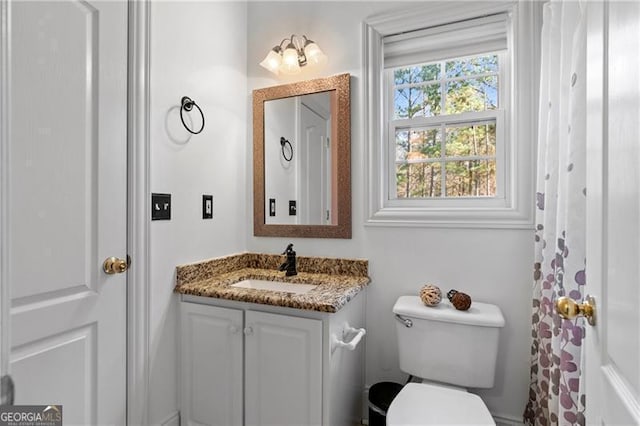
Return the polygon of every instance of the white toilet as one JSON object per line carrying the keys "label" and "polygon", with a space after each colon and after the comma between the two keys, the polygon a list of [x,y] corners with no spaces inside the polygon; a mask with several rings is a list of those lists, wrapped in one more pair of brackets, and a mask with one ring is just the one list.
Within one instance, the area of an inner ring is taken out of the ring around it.
{"label": "white toilet", "polygon": [[465,388],[493,388],[498,348],[499,329],[505,325],[504,317],[496,305],[474,302],[468,311],[457,311],[446,299],[434,307],[426,307],[418,296],[401,296],[392,309],[396,317],[400,366],[401,370],[417,378],[422,379],[422,383],[408,383],[392,401],[387,414],[387,426],[432,425],[496,425],[487,408],[479,396],[467,392]]}

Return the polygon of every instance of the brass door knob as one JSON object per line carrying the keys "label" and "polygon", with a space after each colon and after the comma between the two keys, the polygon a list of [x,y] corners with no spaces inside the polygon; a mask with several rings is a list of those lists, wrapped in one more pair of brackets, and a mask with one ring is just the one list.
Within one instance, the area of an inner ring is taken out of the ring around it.
{"label": "brass door knob", "polygon": [[121,273],[125,272],[128,268],[130,263],[128,256],[126,260],[114,257],[110,257],[104,260],[103,269],[106,274],[112,274]]}
{"label": "brass door knob", "polygon": [[587,295],[583,303],[579,303],[568,297],[560,297],[555,301],[556,310],[561,317],[565,319],[573,319],[579,316],[584,316],[589,324],[593,326],[596,324],[596,306],[595,299],[591,296]]}

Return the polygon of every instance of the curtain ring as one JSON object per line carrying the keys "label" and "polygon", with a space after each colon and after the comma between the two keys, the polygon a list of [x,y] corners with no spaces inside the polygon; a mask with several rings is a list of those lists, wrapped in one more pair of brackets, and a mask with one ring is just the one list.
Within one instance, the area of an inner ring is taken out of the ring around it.
{"label": "curtain ring", "polygon": [[[280,140],[282,154],[284,159],[288,162],[292,161],[293,153],[293,149],[291,143],[283,137],[281,137]],[[285,148],[288,144],[288,149],[290,153],[288,157],[287,157],[286,153]]]}
{"label": "curtain ring", "polygon": [[[205,120],[203,112],[201,108],[190,98],[184,95],[181,100],[180,116],[182,123],[186,130],[193,134],[197,134],[201,133],[204,128]],[[189,128],[185,122],[183,115],[183,110],[189,111],[193,110],[194,105],[198,110],[202,118],[202,126],[198,131],[194,131]]]}

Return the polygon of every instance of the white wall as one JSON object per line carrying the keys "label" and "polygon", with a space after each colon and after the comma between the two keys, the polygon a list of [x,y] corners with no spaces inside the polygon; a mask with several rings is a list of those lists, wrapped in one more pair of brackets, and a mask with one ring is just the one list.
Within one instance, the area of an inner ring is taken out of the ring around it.
{"label": "white wall", "polygon": [[[275,253],[282,251],[288,242],[294,242],[297,254],[368,258],[372,282],[367,292],[366,378],[368,385],[384,380],[404,381],[406,377],[398,368],[394,323],[391,309],[397,297],[403,294],[416,294],[424,283],[437,283],[444,290],[455,288],[470,294],[474,300],[494,303],[500,306],[506,318],[507,324],[501,335],[500,355],[496,384],[494,389],[479,391],[494,415],[517,420],[521,419],[528,393],[533,235],[532,230],[491,230],[364,227],[364,146],[362,127],[363,112],[361,79],[362,33],[361,23],[368,16],[385,10],[406,7],[407,3],[347,2],[251,2],[248,6],[247,69],[249,90],[294,81],[347,72],[352,73],[352,144],[353,238],[348,240],[303,239],[252,237],[251,218],[247,218],[248,250]],[[305,34],[317,42],[329,58],[328,64],[321,70],[306,70],[298,76],[279,79],[257,65],[271,47],[292,33]],[[251,158],[247,162],[247,182],[252,181]],[[249,122],[248,150],[251,145],[252,130]]]}
{"label": "white wall", "polygon": [[[179,398],[178,365],[177,306],[178,296],[173,293],[176,265],[245,250],[245,229],[247,218],[246,194],[251,189],[245,177],[247,109],[246,62],[246,2],[210,2],[154,1],[151,5],[151,97],[150,117],[151,137],[151,191],[172,193],[172,220],[151,223],[151,343],[150,424],[159,424],[165,421],[175,424]],[[194,99],[206,114],[206,126],[201,134],[191,136],[182,128],[178,108],[181,97],[186,95]],[[201,199],[203,194],[214,195],[214,220],[202,220]]]}
{"label": "white wall", "polygon": [[[265,181],[265,222],[271,224],[296,224],[298,216],[289,216],[289,200],[296,200],[297,166],[299,160],[296,127],[296,99],[292,97],[265,102],[264,109],[265,148],[264,152],[266,173],[268,177]],[[292,158],[289,162],[283,157],[280,141],[281,136],[290,141]],[[276,200],[276,216],[269,216],[269,201],[272,198]]]}

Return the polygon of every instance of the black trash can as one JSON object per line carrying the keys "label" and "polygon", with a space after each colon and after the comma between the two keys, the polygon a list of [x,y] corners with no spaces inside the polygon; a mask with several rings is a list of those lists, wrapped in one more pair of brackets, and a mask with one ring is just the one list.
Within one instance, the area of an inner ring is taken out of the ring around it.
{"label": "black trash can", "polygon": [[379,382],[370,387],[368,396],[369,416],[369,426],[386,426],[386,415],[390,404],[403,387],[403,384],[392,382]]}

